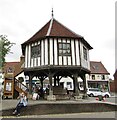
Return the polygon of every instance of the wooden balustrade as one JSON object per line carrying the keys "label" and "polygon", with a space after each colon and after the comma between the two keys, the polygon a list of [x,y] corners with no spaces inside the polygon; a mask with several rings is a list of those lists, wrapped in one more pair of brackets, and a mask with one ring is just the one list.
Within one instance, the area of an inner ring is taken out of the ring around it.
{"label": "wooden balustrade", "polygon": [[27,86],[26,86],[19,81],[20,80],[15,79],[15,89],[19,92],[24,92],[26,95],[28,91],[26,90],[28,90]]}

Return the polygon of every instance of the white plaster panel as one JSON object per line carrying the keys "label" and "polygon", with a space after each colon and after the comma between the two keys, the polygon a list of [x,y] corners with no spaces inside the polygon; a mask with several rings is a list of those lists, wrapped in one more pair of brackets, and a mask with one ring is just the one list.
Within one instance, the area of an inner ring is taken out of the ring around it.
{"label": "white plaster panel", "polygon": [[65,55],[63,58],[63,65],[67,65],[67,57]]}
{"label": "white plaster panel", "polygon": [[75,53],[74,50],[75,52],[74,47],[74,42],[75,41],[71,40],[71,48],[72,60],[72,64],[75,65]]}
{"label": "white plaster panel", "polygon": [[33,67],[34,62],[33,64],[33,57],[31,60],[31,66],[29,67]]}
{"label": "white plaster panel", "polygon": [[79,65],[80,65],[80,61],[79,54],[79,48],[78,41],[75,41],[76,53],[76,64]]}
{"label": "white plaster panel", "polygon": [[67,43],[70,43],[70,40],[68,38]]}
{"label": "white plaster panel", "polygon": [[51,39],[49,40],[50,44],[50,65],[53,65],[53,40]]}
{"label": "white plaster panel", "polygon": [[63,57],[59,56],[59,65],[62,65],[62,58]]}
{"label": "white plaster panel", "polygon": [[58,39],[58,42],[61,42],[61,39]]}
{"label": "white plaster panel", "polygon": [[38,58],[34,58],[34,67],[38,66],[36,64],[36,59]]}
{"label": "white plaster panel", "polygon": [[54,65],[57,65],[58,63],[58,59],[57,58],[58,54],[57,50],[58,52],[57,48],[58,50],[57,44],[57,40],[54,40]]}
{"label": "white plaster panel", "polygon": [[25,68],[29,67],[28,66],[27,63],[27,59],[28,59],[27,55],[28,49],[27,51],[28,47],[27,49],[28,46],[26,46],[25,53]]}
{"label": "white plaster panel", "polygon": [[42,39],[41,46],[41,65],[44,65],[44,44]]}
{"label": "white plaster panel", "polygon": [[71,58],[72,57],[68,56],[68,65],[71,65]]}
{"label": "white plaster panel", "polygon": [[28,67],[30,67],[30,64],[31,60],[30,62],[31,58],[31,45],[29,45],[28,48]]}
{"label": "white plaster panel", "polygon": [[40,66],[40,57],[38,57],[38,66]]}
{"label": "white plaster panel", "polygon": [[48,65],[48,42],[46,38],[45,41],[45,65]]}

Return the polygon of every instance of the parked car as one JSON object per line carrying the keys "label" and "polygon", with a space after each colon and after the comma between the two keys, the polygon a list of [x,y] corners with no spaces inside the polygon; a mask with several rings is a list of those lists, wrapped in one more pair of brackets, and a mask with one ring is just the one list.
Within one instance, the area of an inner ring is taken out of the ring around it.
{"label": "parked car", "polygon": [[102,95],[101,91],[97,88],[88,88],[87,93],[88,96],[92,97]]}
{"label": "parked car", "polygon": [[106,98],[109,98],[111,96],[109,92],[102,92],[102,96]]}
{"label": "parked car", "polygon": [[110,97],[110,93],[108,92],[103,92],[101,91],[97,88],[88,88],[87,93],[88,96],[93,97],[101,95],[102,96],[108,98],[106,97]]}

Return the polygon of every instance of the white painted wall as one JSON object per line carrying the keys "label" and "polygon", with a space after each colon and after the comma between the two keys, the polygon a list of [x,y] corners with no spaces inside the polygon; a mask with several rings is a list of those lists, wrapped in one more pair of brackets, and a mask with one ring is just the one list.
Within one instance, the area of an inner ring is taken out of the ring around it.
{"label": "white painted wall", "polygon": [[79,65],[80,65],[80,61],[79,54],[79,46],[78,41],[75,42],[76,52],[76,64]]}
{"label": "white painted wall", "polygon": [[74,46],[74,42],[75,41],[71,40],[71,47],[72,59],[72,64],[75,65],[75,53]]}
{"label": "white painted wall", "polygon": [[50,65],[53,65],[53,51],[54,53],[53,48],[53,40],[51,39],[49,40],[50,44]]}
{"label": "white painted wall", "polygon": [[[48,42],[46,38],[45,41],[45,65],[48,65]],[[39,66],[41,65],[39,64],[38,64]]]}
{"label": "white painted wall", "polygon": [[[87,73],[86,78],[88,80],[92,80],[92,75],[95,75],[95,80],[102,80],[102,75],[100,74],[92,74],[88,75]],[[109,80],[109,75],[103,75],[105,76],[105,80]]]}
{"label": "white painted wall", "polygon": [[41,65],[44,65],[44,44],[42,39],[41,46]]}
{"label": "white painted wall", "polygon": [[[29,44],[28,49],[27,53],[28,51],[28,57],[27,55],[28,59],[28,67],[30,67],[31,57],[31,45]],[[32,64],[32,66],[33,66],[33,65]]]}
{"label": "white painted wall", "polygon": [[[64,89],[67,88],[69,90],[73,90],[74,88],[73,81],[70,77],[66,77],[66,79],[64,76],[62,79],[61,77],[60,83],[63,82],[64,82]],[[70,82],[72,87],[71,87],[68,85],[66,84],[69,82]]]}

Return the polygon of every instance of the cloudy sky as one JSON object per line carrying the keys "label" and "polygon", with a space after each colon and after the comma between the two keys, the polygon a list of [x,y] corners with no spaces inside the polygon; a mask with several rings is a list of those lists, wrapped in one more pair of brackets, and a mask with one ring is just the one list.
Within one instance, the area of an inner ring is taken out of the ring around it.
{"label": "cloudy sky", "polygon": [[115,1],[117,0],[0,0],[0,33],[1,35],[5,35],[9,36],[7,38],[12,42],[16,43],[17,44],[13,46],[11,50],[12,54],[7,55],[6,60],[7,61],[19,61],[19,59],[22,53],[21,48],[21,44],[25,41],[27,40],[33,35],[44,25],[51,19],[51,13],[52,7],[54,10],[54,18],[78,34],[79,34],[85,38],[85,39],[93,48],[90,52],[90,60],[93,61],[101,61],[104,65],[111,75],[110,76],[112,79],[115,69]]}

